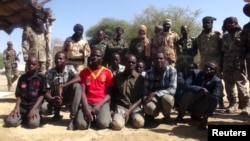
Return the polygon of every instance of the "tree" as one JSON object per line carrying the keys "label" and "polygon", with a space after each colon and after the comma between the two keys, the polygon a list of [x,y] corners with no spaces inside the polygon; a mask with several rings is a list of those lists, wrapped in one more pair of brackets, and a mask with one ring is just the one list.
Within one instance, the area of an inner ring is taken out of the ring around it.
{"label": "tree", "polygon": [[[175,6],[170,6],[166,9],[158,9],[153,6],[149,6],[149,7],[145,9],[142,13],[136,16],[134,20],[133,26],[136,27],[141,24],[143,24],[147,26],[148,28],[148,36],[151,37],[153,36],[154,32],[154,26],[157,25],[162,25],[163,21],[166,19],[171,19],[172,21],[172,25],[171,29],[176,32],[177,32],[178,35],[181,35],[180,31],[180,27],[185,24],[186,25],[188,25],[190,30],[190,35],[191,37],[195,37],[201,30],[201,24],[197,23],[197,19],[201,13],[201,9],[192,11],[188,8],[177,7]],[[131,32],[135,30],[132,27]]]}
{"label": "tree", "polygon": [[125,31],[124,36],[125,38],[125,40],[128,35],[127,36],[126,31],[130,26],[130,24],[123,20],[118,20],[111,18],[105,18],[101,20],[97,25],[93,26],[89,29],[87,30],[86,35],[90,40],[95,38],[96,34],[99,30],[103,30],[105,33],[107,35],[112,38],[115,34],[115,29],[117,26],[121,26],[123,27]]}
{"label": "tree", "polygon": [[125,31],[123,37],[129,42],[133,38],[137,36],[137,30],[139,25],[142,24],[146,25],[148,29],[148,37],[150,38],[153,36],[154,32],[154,26],[157,25],[161,25],[164,20],[168,18],[172,20],[172,30],[176,32],[177,32],[178,35],[181,35],[180,31],[180,27],[184,24],[189,26],[190,30],[190,36],[193,37],[197,36],[200,32],[202,28],[201,29],[201,24],[198,24],[201,22],[197,22],[197,19],[201,13],[201,9],[195,10],[193,11],[188,8],[177,7],[175,6],[170,6],[166,9],[158,9],[153,6],[150,6],[144,10],[141,14],[136,15],[132,21],[132,25],[127,22],[123,20],[118,20],[111,18],[105,18],[98,23],[98,24],[93,26],[86,32],[86,36],[91,39],[93,38],[98,30],[102,30],[108,35],[111,37],[114,36],[114,30],[116,26],[123,26]]}

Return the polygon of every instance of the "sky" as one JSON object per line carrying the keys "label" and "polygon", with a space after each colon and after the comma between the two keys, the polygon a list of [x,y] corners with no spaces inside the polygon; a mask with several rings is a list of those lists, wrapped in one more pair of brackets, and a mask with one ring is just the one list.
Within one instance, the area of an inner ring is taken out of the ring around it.
{"label": "sky", "polygon": [[[130,22],[134,19],[135,15],[141,14],[143,10],[151,6],[161,9],[165,9],[170,6],[175,6],[189,9],[193,11],[200,9],[201,11],[200,18],[199,16],[197,22],[201,23],[201,19],[206,16],[212,16],[217,19],[214,23],[214,30],[217,30],[221,32],[221,27],[225,18],[230,16],[234,16],[238,18],[238,22],[242,28],[244,24],[248,23],[250,18],[245,15],[242,11],[243,8],[246,3],[244,0],[52,0],[43,6],[52,9],[53,15],[57,20],[53,22],[52,29],[52,38],[57,38],[63,40],[64,42],[65,38],[73,34],[73,26],[78,23],[82,24],[84,26],[84,30],[87,31],[91,27],[97,24],[104,18],[113,18],[119,20],[124,20]],[[0,32],[0,52],[2,52],[6,49],[7,45],[7,41],[12,41],[16,52],[22,51],[21,42],[22,33],[22,29],[16,28],[10,35],[2,30]],[[20,63],[23,63],[23,58],[21,54],[19,57],[21,61]]]}

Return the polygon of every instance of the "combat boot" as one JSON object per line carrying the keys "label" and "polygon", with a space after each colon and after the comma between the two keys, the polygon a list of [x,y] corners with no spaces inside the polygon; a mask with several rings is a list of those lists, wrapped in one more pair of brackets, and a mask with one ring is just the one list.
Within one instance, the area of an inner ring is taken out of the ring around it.
{"label": "combat boot", "polygon": [[242,109],[240,115],[247,116],[249,116],[250,114],[250,110],[249,99],[245,99],[245,101],[242,101]]}
{"label": "combat boot", "polygon": [[229,106],[226,108],[225,113],[233,113],[237,110],[235,106],[236,106],[236,99],[233,99],[229,101]]}

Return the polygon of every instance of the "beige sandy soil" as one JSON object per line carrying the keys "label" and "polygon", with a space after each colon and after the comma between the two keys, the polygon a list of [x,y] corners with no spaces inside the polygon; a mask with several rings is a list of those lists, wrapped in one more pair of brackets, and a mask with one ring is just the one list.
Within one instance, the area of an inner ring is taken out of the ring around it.
{"label": "beige sandy soil", "polygon": [[[14,88],[13,86],[11,93],[5,96],[0,97],[0,141],[154,141],[181,141],[185,140],[192,141],[198,140],[199,141],[207,141],[207,131],[201,131],[197,129],[198,123],[199,122],[190,120],[190,116],[185,116],[185,123],[174,125],[167,125],[161,121],[162,117],[161,115],[156,119],[154,123],[145,128],[141,129],[134,129],[130,127],[126,127],[119,131],[114,131],[110,129],[98,130],[93,128],[83,131],[75,130],[77,131],[67,131],[66,127],[69,121],[69,114],[67,111],[63,111],[62,113],[64,117],[61,121],[55,122],[51,122],[51,116],[44,117],[44,124],[40,128],[34,129],[29,129],[20,126],[16,128],[9,128],[4,126],[4,120],[9,113],[15,105]],[[220,110],[217,110],[213,117],[209,118],[209,124],[213,125],[224,124],[250,124],[250,118],[246,117],[239,116],[238,114],[222,114]],[[4,75],[0,75],[0,92],[7,92],[6,79]],[[176,118],[176,113],[175,110],[172,114],[172,118]]]}

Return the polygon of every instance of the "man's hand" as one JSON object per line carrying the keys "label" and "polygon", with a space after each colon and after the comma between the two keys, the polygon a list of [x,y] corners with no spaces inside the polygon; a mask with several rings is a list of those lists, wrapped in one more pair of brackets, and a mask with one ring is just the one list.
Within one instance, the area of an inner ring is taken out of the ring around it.
{"label": "man's hand", "polygon": [[31,109],[27,116],[28,119],[33,119],[38,117],[36,116],[40,116],[36,114],[36,109]]}
{"label": "man's hand", "polygon": [[13,117],[16,115],[18,116],[18,117],[22,115],[20,115],[20,111],[19,107],[15,108],[8,116],[8,118]]}
{"label": "man's hand", "polygon": [[84,117],[86,121],[91,122],[94,120],[90,110],[89,111],[88,109],[84,111]]}
{"label": "man's hand", "polygon": [[148,103],[153,99],[156,94],[154,93],[150,93],[147,97],[143,102],[144,105]]}
{"label": "man's hand", "polygon": [[100,105],[96,104],[98,105],[95,105],[91,112],[93,115],[97,115],[99,112],[101,108]]}
{"label": "man's hand", "polygon": [[62,98],[59,96],[55,96],[54,98],[53,96],[52,103],[55,107],[60,107],[62,104]]}
{"label": "man's hand", "polygon": [[199,93],[203,95],[208,95],[209,93],[209,92],[206,88],[202,88]]}

